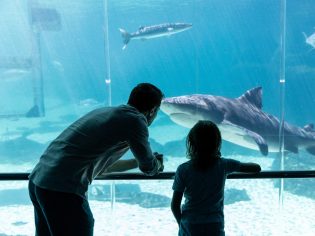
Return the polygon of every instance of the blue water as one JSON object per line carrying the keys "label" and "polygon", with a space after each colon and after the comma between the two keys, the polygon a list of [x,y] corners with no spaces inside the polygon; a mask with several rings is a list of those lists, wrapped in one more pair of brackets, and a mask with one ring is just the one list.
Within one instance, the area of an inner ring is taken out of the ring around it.
{"label": "blue water", "polygon": [[[28,13],[28,6],[55,9],[59,16],[59,29],[44,30],[40,32],[39,40],[43,83],[43,96],[46,112],[45,118],[19,118],[7,120],[3,118],[0,125],[3,137],[0,146],[1,160],[6,161],[14,159],[35,161],[50,141],[39,143],[24,138],[34,133],[59,132],[79,116],[99,105],[118,105],[126,102],[130,91],[139,82],[150,82],[161,88],[167,97],[197,93],[218,95],[233,98],[241,95],[247,90],[261,85],[263,89],[263,111],[280,118],[280,110],[284,108],[286,121],[300,127],[314,122],[315,112],[315,52],[310,44],[306,44],[303,32],[307,35],[314,33],[315,19],[312,9],[315,1],[288,1],[286,6],[285,71],[285,97],[280,95],[282,85],[279,81],[281,72],[281,35],[283,30],[281,18],[285,14],[281,1],[268,0],[264,1],[234,0],[194,1],[190,0],[176,1],[149,0],[145,1],[109,0],[105,10],[105,1],[32,1],[28,2],[7,0],[2,3],[0,21],[2,33],[0,49],[5,58],[25,58],[33,56],[32,39],[33,35]],[[9,69],[0,67],[2,78],[0,91],[3,93],[1,114],[23,113],[31,109],[35,95],[31,72],[6,78]],[[146,40],[131,40],[126,49],[122,50],[123,42],[118,28],[122,28],[131,33],[136,31],[139,27],[159,24],[167,22],[182,22],[194,24],[191,29],[168,37]],[[223,148],[227,154],[238,152],[243,155],[260,155],[260,153],[226,143]],[[160,127],[162,133],[164,125],[176,125],[161,112],[153,128]],[[180,144],[177,153],[184,152],[182,135],[172,147]],[[111,80],[111,95],[105,82],[109,76]],[[21,134],[14,144],[12,134]],[[152,137],[152,141],[158,148],[161,144]],[[66,112],[58,107],[74,107]],[[32,124],[39,123],[35,128],[28,128],[28,123]],[[60,117],[57,122],[52,119],[52,114]],[[108,22],[108,42],[106,38],[106,26]],[[109,47],[109,58],[105,52]],[[79,110],[80,105],[85,110]]]}
{"label": "blue water", "polygon": [[[315,49],[306,42],[303,32],[308,36],[315,33],[315,17],[314,12],[315,0],[286,1],[286,11],[282,4],[285,0],[201,0],[108,0],[106,10],[104,0],[52,0],[48,1],[0,0],[0,172],[27,172],[31,170],[51,140],[77,118],[96,107],[126,103],[131,89],[140,82],[150,82],[161,88],[167,97],[199,93],[216,95],[232,98],[238,97],[251,88],[263,86],[263,111],[279,118],[283,109],[285,121],[300,127],[315,122]],[[290,235],[291,225],[295,235],[311,235],[313,231],[314,179],[299,179],[285,180],[283,219],[285,224],[278,224],[277,205],[279,183],[275,180],[242,180],[228,181],[227,185],[231,198],[226,207],[228,215],[226,227],[228,235],[258,235],[261,229],[261,235]],[[123,183],[116,186],[117,216],[127,216],[128,220],[142,218],[134,223],[151,232],[165,228],[163,232],[176,234],[177,226],[168,208],[171,195],[171,182],[136,181],[137,186]],[[5,224],[0,224],[0,235],[33,235],[34,229],[32,207],[29,203],[26,182],[2,182],[0,189],[0,213]],[[174,171],[178,164],[185,161],[185,139],[188,129],[175,124],[161,111],[150,129],[150,141],[153,150],[164,153],[166,171]],[[181,22],[194,24],[191,29],[171,36],[145,40],[131,40],[126,49],[122,50],[123,40],[118,29],[122,28],[131,33],[141,27],[167,23]],[[242,160],[259,162],[265,170],[279,170],[279,152],[264,157],[260,152],[224,142],[221,153],[225,156]],[[105,196],[92,196],[91,203],[96,219],[96,235],[104,235],[104,229],[110,228],[104,222],[115,219],[110,213],[108,198],[109,185],[104,187]],[[296,154],[285,155],[285,170],[307,170],[315,168],[315,157],[304,151]],[[31,23],[30,8],[50,9],[57,13],[57,19],[48,14],[42,15],[41,22],[43,29],[36,32],[37,26]],[[38,100],[44,101],[45,117],[27,118],[23,116]],[[130,193],[130,188],[140,189],[136,198],[125,198],[124,192],[119,192],[119,186],[127,186],[126,191]],[[27,68],[14,67],[14,63],[24,59],[32,60],[34,65]],[[285,55],[285,87],[280,82],[282,55]],[[36,80],[39,71],[43,76],[43,94],[38,94],[40,84]],[[285,42],[285,51],[282,51],[283,19],[286,15]],[[146,219],[150,225],[143,223],[142,208],[146,208]],[[277,233],[281,226],[289,231]],[[133,209],[127,212],[122,202]],[[150,228],[158,218],[157,228]],[[104,81],[110,78],[110,87]],[[120,228],[131,228],[128,224]],[[104,216],[114,219],[104,220]],[[117,230],[121,226],[117,220]]]}

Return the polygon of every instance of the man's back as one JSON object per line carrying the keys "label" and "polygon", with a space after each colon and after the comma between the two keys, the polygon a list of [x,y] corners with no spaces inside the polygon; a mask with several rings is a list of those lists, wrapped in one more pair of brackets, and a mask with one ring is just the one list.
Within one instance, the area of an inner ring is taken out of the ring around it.
{"label": "man's back", "polygon": [[30,178],[37,186],[63,192],[71,192],[83,196],[92,180],[104,169],[119,159],[123,154],[127,152],[132,138],[133,132],[144,132],[144,138],[147,134],[147,129],[145,117],[134,108],[127,105],[122,106],[101,108],[92,111],[73,123],[66,129],[51,143],[42,156],[40,161],[31,174]]}

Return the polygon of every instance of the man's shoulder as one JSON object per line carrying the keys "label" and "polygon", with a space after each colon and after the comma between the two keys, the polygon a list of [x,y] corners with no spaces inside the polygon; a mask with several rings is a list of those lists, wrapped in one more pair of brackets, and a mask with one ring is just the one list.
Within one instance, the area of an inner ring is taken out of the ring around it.
{"label": "man's shoulder", "polygon": [[125,123],[129,126],[131,130],[142,130],[146,128],[147,126],[147,121],[144,115],[141,113],[135,108],[131,106],[127,105],[119,105],[121,106],[117,106],[113,112],[115,113],[117,113],[113,116],[120,119],[117,119]]}
{"label": "man's shoulder", "polygon": [[241,162],[237,160],[228,158],[221,158],[222,163],[224,163],[225,169],[229,172],[239,171],[240,166]]}

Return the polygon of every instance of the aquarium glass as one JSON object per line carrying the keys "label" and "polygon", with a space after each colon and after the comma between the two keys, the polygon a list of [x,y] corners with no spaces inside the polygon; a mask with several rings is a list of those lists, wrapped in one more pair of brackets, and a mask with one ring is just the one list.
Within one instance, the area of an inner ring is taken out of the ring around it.
{"label": "aquarium glass", "polygon": [[[315,0],[237,0],[92,0],[0,0],[0,173],[30,172],[51,141],[74,121],[91,110],[105,106],[115,106],[126,103],[131,89],[140,82],[151,82],[162,90],[166,99],[179,96],[178,100],[190,100],[179,111],[169,110],[162,106],[156,119],[149,129],[152,150],[164,154],[165,171],[174,172],[178,165],[186,161],[186,137],[190,127],[200,119],[208,119],[217,123],[222,133],[222,156],[246,162],[258,162],[265,171],[292,170],[315,170],[315,133],[313,124],[315,115],[315,21],[314,11]],[[292,179],[288,180],[269,179],[265,180],[228,180],[227,191],[231,190],[231,202],[225,204],[227,235],[306,235],[315,230],[314,224],[308,219],[302,222],[297,216],[306,215],[314,218],[311,212],[305,213],[308,209],[314,209],[315,194],[312,179]],[[131,235],[133,231],[147,235],[161,229],[164,235],[176,235],[177,225],[169,208],[172,180],[130,181],[98,181],[90,190],[90,203],[96,219],[95,235]],[[1,182],[0,199],[0,235],[32,235],[34,231],[32,209],[27,196],[27,182]],[[137,200],[117,194],[115,187],[142,197]],[[102,223],[109,218],[113,221],[111,228]],[[126,232],[118,232],[124,222]],[[133,158],[129,151],[123,158]],[[289,220],[285,221],[283,216],[289,216]],[[120,221],[120,216],[127,221]],[[299,228],[302,223],[306,228]]]}

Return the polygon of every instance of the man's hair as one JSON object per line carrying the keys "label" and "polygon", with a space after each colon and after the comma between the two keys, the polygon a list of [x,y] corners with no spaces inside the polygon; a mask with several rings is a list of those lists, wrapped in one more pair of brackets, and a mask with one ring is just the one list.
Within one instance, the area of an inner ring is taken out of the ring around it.
{"label": "man's hair", "polygon": [[204,120],[199,120],[193,127],[190,131],[187,137],[186,141],[187,153],[187,157],[192,160],[193,166],[197,169],[204,170],[214,165],[221,156],[220,152],[222,140],[220,131],[216,124],[210,121]]}
{"label": "man's hair", "polygon": [[149,83],[141,83],[134,87],[130,94],[128,102],[128,104],[138,109],[140,112],[144,112],[152,110],[155,107],[159,107],[164,96],[160,89],[153,85]]}

